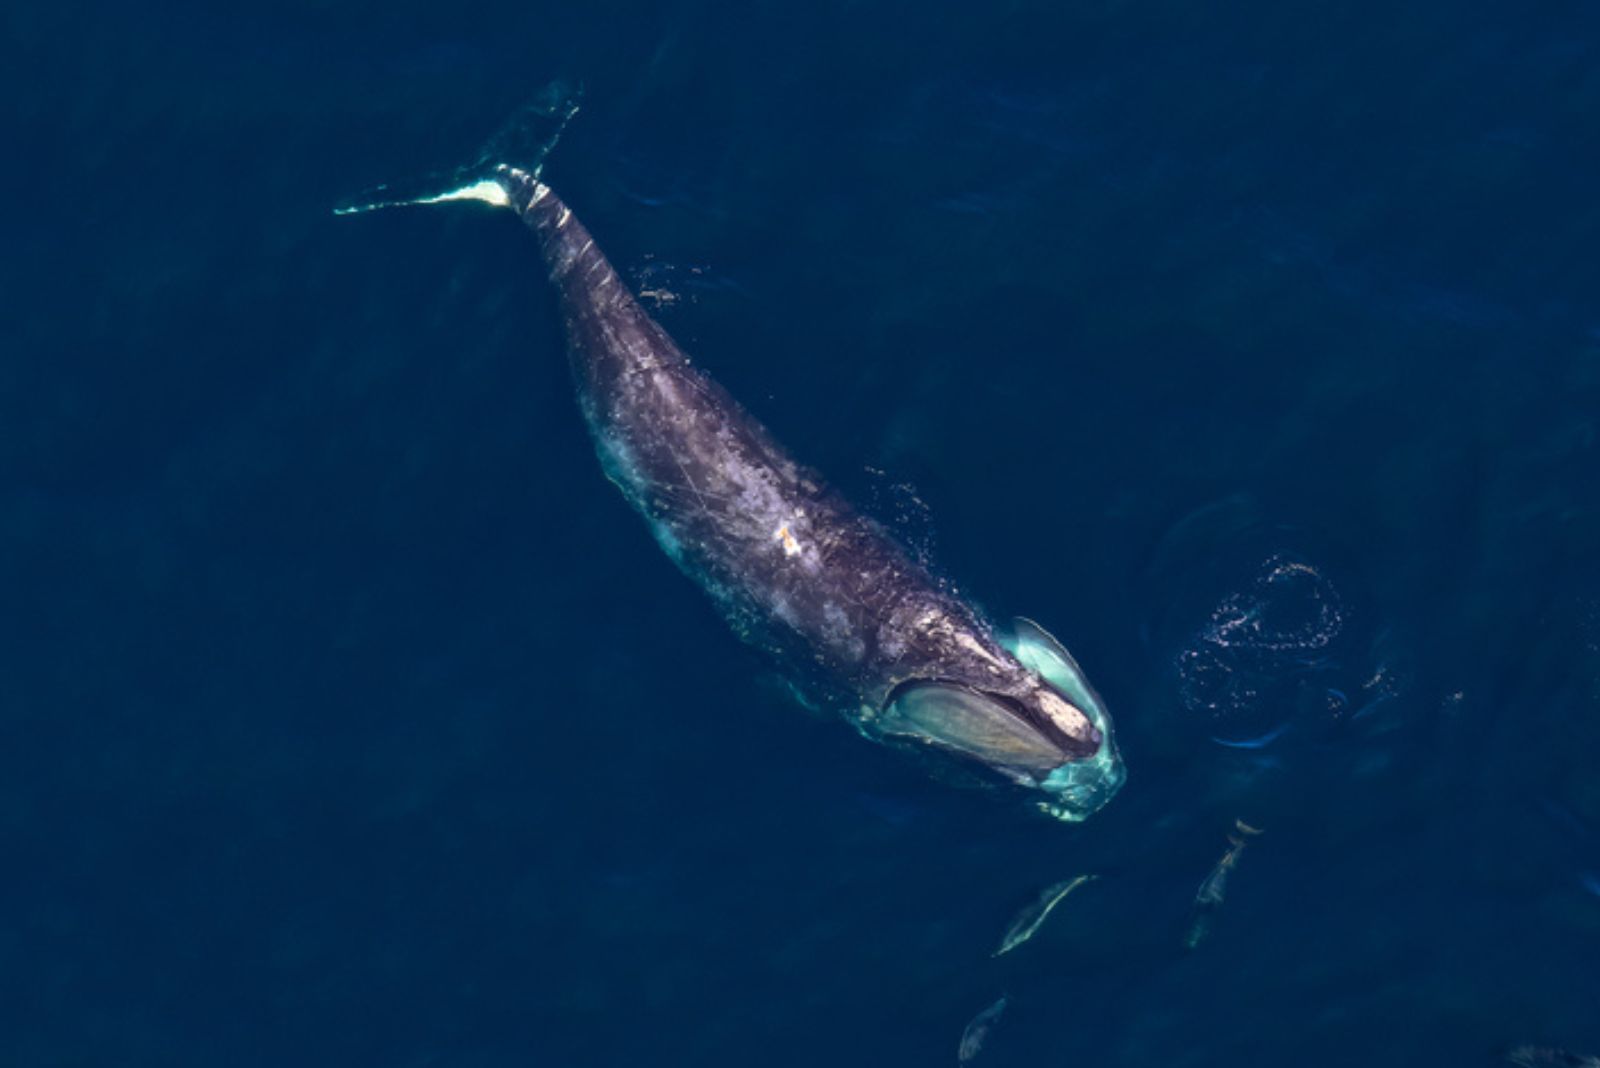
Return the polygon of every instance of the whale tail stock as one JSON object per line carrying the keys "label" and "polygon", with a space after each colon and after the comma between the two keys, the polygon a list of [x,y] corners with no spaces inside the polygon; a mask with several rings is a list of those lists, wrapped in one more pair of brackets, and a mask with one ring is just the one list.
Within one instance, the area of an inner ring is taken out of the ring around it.
{"label": "whale tail stock", "polygon": [[544,162],[579,109],[582,88],[555,82],[519,110],[486,142],[473,162],[449,172],[432,174],[402,185],[381,184],[333,207],[333,215],[350,215],[397,207],[475,201],[499,207],[523,208],[529,190],[535,187]]}

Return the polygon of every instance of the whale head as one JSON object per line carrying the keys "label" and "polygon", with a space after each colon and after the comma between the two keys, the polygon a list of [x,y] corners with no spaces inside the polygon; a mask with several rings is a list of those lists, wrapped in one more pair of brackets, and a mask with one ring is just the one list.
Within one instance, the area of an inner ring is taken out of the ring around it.
{"label": "whale head", "polygon": [[874,726],[884,734],[941,751],[986,768],[1007,780],[1043,795],[1036,803],[1043,812],[1070,822],[1082,821],[1105,805],[1121,786],[1126,776],[1103,704],[1067,651],[1037,624],[1019,618],[1013,634],[1001,642],[1015,660],[1015,670],[1008,679],[913,678],[902,682],[890,693]]}

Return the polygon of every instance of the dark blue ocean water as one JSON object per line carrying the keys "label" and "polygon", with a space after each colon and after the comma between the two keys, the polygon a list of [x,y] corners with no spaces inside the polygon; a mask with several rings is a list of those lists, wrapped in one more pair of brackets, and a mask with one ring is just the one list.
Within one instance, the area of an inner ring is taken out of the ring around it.
{"label": "dark blue ocean water", "polygon": [[[975,1065],[1488,1065],[1519,1042],[1600,1053],[1600,147],[1600,13],[1589,3],[507,4],[14,7],[8,11],[7,220],[0,378],[0,1062],[9,1065],[951,1065],[966,1021],[1005,992],[1010,997]],[[588,95],[545,171],[633,283],[662,291],[661,322],[793,449],[919,546],[995,614],[1037,617],[1069,643],[1112,707],[1130,776],[1122,795],[1079,828],[947,783],[795,705],[665,558],[596,467],[566,376],[557,315],[528,235],[505,214],[445,208],[334,219],[329,208],[369,184],[456,166],[552,79],[584,82]],[[1184,949],[1194,895],[1240,818],[1258,827],[1204,943]],[[1010,915],[1049,883],[1097,873],[1016,953],[990,957]]]}

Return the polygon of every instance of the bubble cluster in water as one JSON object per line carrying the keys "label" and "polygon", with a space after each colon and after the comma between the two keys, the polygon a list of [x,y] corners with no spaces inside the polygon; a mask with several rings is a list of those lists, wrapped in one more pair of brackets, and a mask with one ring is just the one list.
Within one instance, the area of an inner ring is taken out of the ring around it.
{"label": "bubble cluster in water", "polygon": [[1307,655],[1327,648],[1343,629],[1343,615],[1339,600],[1331,583],[1309,564],[1282,557],[1269,559],[1249,590],[1228,595],[1215,609],[1205,639],[1221,648],[1268,654]]}
{"label": "bubble cluster in water", "polygon": [[1330,652],[1345,629],[1345,611],[1334,585],[1312,565],[1282,554],[1267,558],[1247,588],[1225,595],[1176,660],[1180,701],[1189,714],[1202,718],[1213,739],[1224,745],[1253,749],[1267,745],[1287,729],[1291,720],[1309,704],[1336,718],[1350,703],[1342,692],[1317,681],[1329,663]]}

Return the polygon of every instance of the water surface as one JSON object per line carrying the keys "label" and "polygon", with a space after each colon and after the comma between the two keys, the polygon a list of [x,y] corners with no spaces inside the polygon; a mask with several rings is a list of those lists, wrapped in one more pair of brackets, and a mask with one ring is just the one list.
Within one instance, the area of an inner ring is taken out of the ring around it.
{"label": "water surface", "polygon": [[[1600,724],[1599,268],[1599,16],[1582,4],[929,5],[487,4],[469,9],[368,4],[18,10],[1,387],[0,836],[8,859],[0,953],[0,1061],[21,1065],[953,1064],[966,1022],[1008,995],[975,1064],[1484,1064],[1521,1041],[1600,1051]],[[803,457],[898,527],[995,613],[1036,617],[1069,644],[1112,706],[1131,777],[1109,809],[1077,829],[948,785],[792,704],[667,561],[596,468],[567,384],[557,319],[527,235],[507,217],[464,209],[334,219],[330,206],[369,184],[453,166],[553,78],[583,80],[586,103],[545,172],[684,345]],[[1203,944],[1184,950],[1193,898],[1239,817],[1259,828]],[[1023,948],[990,958],[1009,918],[1047,885],[1097,872]]]}

